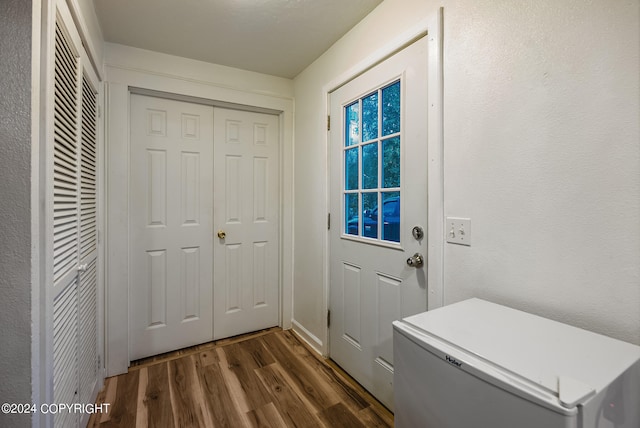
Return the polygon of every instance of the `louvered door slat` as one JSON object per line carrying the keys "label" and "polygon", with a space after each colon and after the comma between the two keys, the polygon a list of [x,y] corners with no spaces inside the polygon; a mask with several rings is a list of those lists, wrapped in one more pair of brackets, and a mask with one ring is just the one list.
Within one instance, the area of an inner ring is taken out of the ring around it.
{"label": "louvered door slat", "polygon": [[[54,237],[54,244],[59,235],[61,237],[63,232],[68,228],[74,227],[77,223],[75,212],[76,206],[74,202],[69,200],[71,198],[66,198],[66,204],[64,197],[60,197],[59,209],[54,219],[54,227],[56,227],[56,233]],[[64,209],[68,210],[66,216],[65,214]]]}
{"label": "louvered door slat", "polygon": [[76,148],[73,142],[76,137],[75,133],[70,133],[61,128],[55,130],[57,131],[54,136],[58,137],[54,144],[55,149],[58,150],[57,157],[61,159],[65,159],[65,155],[69,159],[73,159],[72,168],[75,172],[76,165],[75,164],[76,151],[75,153]]}
{"label": "louvered door slat", "polygon": [[[56,157],[65,160],[69,161],[69,159],[73,160],[75,159],[74,154],[71,148],[66,145],[67,141],[71,141],[76,137],[73,130],[70,131],[66,126],[60,119],[59,117],[54,120],[54,147],[59,151],[56,153]],[[75,168],[75,162],[72,162],[70,167]]]}
{"label": "louvered door slat", "polygon": [[92,183],[95,178],[95,164],[92,162],[91,157],[95,157],[95,153],[83,146],[83,149],[87,154],[90,158],[87,160],[86,164],[81,173],[81,178],[84,180],[91,180]]}
{"label": "louvered door slat", "polygon": [[54,196],[61,198],[56,202],[61,205],[55,207],[60,210],[73,208],[70,206],[64,206],[64,204],[73,204],[77,197],[77,182],[75,187],[69,180],[67,175],[54,173],[54,178],[57,182],[54,188]]}
{"label": "louvered door slat", "polygon": [[81,174],[81,186],[83,190],[88,194],[95,194],[94,188],[96,179],[96,174],[95,174],[93,166],[89,163],[83,170]]}
{"label": "louvered door slat", "polygon": [[[74,217],[71,219],[63,217],[57,217],[55,223],[53,223],[57,225],[57,232],[54,238],[54,251],[58,250],[62,251],[61,246],[68,243],[74,244],[76,242],[77,230],[77,222]],[[61,262],[65,259],[60,259],[58,260],[54,260],[54,263]]]}
{"label": "louvered door slat", "polygon": [[60,229],[64,227],[65,224],[69,225],[69,220],[62,216],[60,216],[54,219],[54,227],[56,227]]}
{"label": "louvered door slat", "polygon": [[[81,200],[81,204],[88,204],[95,205],[95,201],[96,193],[94,189],[92,188],[93,184],[86,183],[82,181],[82,186],[81,190],[82,194]],[[91,181],[92,182],[96,179],[93,177]]]}
{"label": "louvered door slat", "polygon": [[56,219],[56,223],[58,231],[58,233],[56,236],[57,240],[54,240],[54,250],[60,246],[55,243],[61,244],[65,242],[71,242],[75,237],[76,222],[72,221],[70,222],[68,218],[60,217]]}
{"label": "louvered door slat", "polygon": [[[68,261],[58,263],[54,265],[54,278],[59,279],[63,277],[64,273],[71,269],[75,267],[75,260],[70,262]],[[63,256],[71,258],[70,253],[78,252],[75,244],[68,244],[62,248],[67,251],[63,252]]]}
{"label": "louvered door slat", "polygon": [[68,94],[63,92],[67,86],[67,82],[72,80],[68,74],[64,72],[59,72],[54,75],[55,81],[55,87],[58,91],[58,93],[54,95],[55,101],[59,106],[61,110],[61,114],[68,120],[73,119],[74,115],[75,105],[73,102],[73,98]]}
{"label": "louvered door slat", "polygon": [[[60,61],[59,66],[54,73],[54,83],[58,88],[65,87],[67,81],[71,80],[74,76],[73,68],[70,65]],[[65,107],[67,107],[67,111],[70,116],[72,116],[75,105],[73,96],[67,93],[59,92],[57,95],[58,102],[62,104]]]}
{"label": "louvered door slat", "polygon": [[82,209],[84,210],[83,214],[83,218],[81,222],[81,229],[91,228],[95,229],[96,212],[93,208],[95,205],[95,200],[91,203],[87,204],[89,207]]}
{"label": "louvered door slat", "polygon": [[61,24],[58,21],[56,24],[56,38],[61,39],[65,39],[66,44],[55,44],[56,52],[56,59],[60,64],[60,69],[63,70],[67,69],[74,64],[75,58],[72,50],[67,49],[70,45],[66,33]]}
{"label": "louvered door slat", "polygon": [[76,192],[72,194],[69,192],[69,196],[75,197],[77,194],[77,183],[74,183],[71,179],[72,177],[66,171],[62,172],[55,171],[58,168],[63,168],[63,166],[56,163],[54,165],[54,173],[55,189],[66,190],[70,192]]}
{"label": "louvered door slat", "polygon": [[55,84],[54,88],[58,91],[54,95],[55,101],[59,108],[62,118],[66,119],[68,123],[73,123],[76,107],[73,101],[73,97],[64,92],[68,85],[68,82],[73,80],[72,77],[68,73],[60,71],[55,74]]}
{"label": "louvered door slat", "polygon": [[56,44],[56,61],[58,62],[60,71],[65,72],[71,76],[76,76],[75,69],[75,64],[77,63],[77,59],[72,49],[70,49],[71,44],[61,23],[57,21],[56,26],[56,39],[63,40],[64,38],[65,44]]}
{"label": "louvered door slat", "polygon": [[75,244],[75,234],[77,233],[75,223],[69,227],[69,225],[64,225],[68,227],[62,230],[58,236],[58,239],[54,243],[54,250],[58,250],[62,252],[67,251],[62,248],[67,246]]}
{"label": "louvered door slat", "polygon": [[75,123],[70,122],[70,117],[68,116],[68,112],[64,111],[63,104],[58,104],[60,108],[59,113],[54,119],[55,128],[56,132],[60,134],[61,139],[66,139],[74,137],[74,129]]}

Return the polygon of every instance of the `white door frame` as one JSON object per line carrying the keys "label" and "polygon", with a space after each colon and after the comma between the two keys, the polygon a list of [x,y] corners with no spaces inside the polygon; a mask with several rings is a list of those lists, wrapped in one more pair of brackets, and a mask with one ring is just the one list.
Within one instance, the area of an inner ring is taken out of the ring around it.
{"label": "white door frame", "polygon": [[106,213],[106,277],[105,281],[106,309],[105,335],[106,339],[105,355],[107,376],[126,373],[129,365],[129,223],[129,171],[130,139],[129,125],[131,92],[163,94],[170,98],[227,107],[242,108],[252,111],[275,113],[279,115],[280,140],[280,326],[285,329],[291,328],[293,294],[293,99],[261,92],[230,88],[225,85],[194,80],[186,77],[142,71],[138,69],[106,66],[107,76],[105,109],[106,115]]}
{"label": "white door frame", "polygon": [[[428,242],[427,264],[428,280],[428,311],[443,306],[444,298],[443,264],[444,242],[444,193],[443,158],[444,150],[443,127],[443,7],[439,9],[415,26],[377,50],[367,58],[328,83],[322,88],[325,95],[325,111],[330,115],[330,94],[336,90],[424,36],[428,37],[428,103],[429,107],[428,114],[428,218],[426,231]],[[327,230],[324,246],[325,253],[323,270],[324,274],[323,313],[328,315],[330,284],[330,231]],[[323,355],[330,356],[328,321],[325,317],[325,341],[312,341]],[[326,180],[326,210],[330,213],[330,166],[328,163]],[[328,162],[330,158],[330,132],[327,130],[325,144]]]}

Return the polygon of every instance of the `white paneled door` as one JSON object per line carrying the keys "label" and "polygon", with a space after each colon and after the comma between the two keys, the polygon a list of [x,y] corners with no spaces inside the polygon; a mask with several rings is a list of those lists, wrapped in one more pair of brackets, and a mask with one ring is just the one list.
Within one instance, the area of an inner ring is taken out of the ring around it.
{"label": "white paneled door", "polygon": [[216,229],[214,248],[214,338],[218,339],[278,325],[279,317],[279,124],[277,116],[250,112],[216,108],[214,115],[215,162],[214,166],[216,189],[214,196],[214,222]]}
{"label": "white paneled door", "polygon": [[427,38],[425,37],[331,93],[330,182],[331,225],[330,234],[330,356],[388,407],[393,409],[393,362],[392,321],[427,310],[427,267],[420,263],[420,255],[426,264],[427,238]]}
{"label": "white paneled door", "polygon": [[277,325],[279,281],[278,236],[279,189],[278,172],[278,116],[217,108],[210,106],[134,94],[131,98],[130,217],[130,356],[132,360],[259,329]]}
{"label": "white paneled door", "polygon": [[212,274],[213,152],[213,107],[133,94],[131,98],[130,237],[131,282],[130,287],[130,359],[137,359],[209,341],[213,337]]}

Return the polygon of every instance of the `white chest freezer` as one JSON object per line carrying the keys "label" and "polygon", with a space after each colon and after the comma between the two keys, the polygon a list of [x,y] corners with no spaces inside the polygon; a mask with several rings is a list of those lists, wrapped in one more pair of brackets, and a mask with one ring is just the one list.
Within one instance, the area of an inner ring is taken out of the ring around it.
{"label": "white chest freezer", "polygon": [[640,428],[640,347],[584,330],[478,299],[471,299],[393,322],[394,361],[395,427],[405,428]]}

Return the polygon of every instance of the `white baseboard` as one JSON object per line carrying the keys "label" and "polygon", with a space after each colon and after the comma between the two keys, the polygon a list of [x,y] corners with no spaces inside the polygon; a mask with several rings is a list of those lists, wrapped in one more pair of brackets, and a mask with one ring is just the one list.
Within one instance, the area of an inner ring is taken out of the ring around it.
{"label": "white baseboard", "polygon": [[320,354],[323,355],[323,345],[322,341],[309,331],[303,326],[295,320],[292,320],[292,327],[293,331],[313,349]]}

